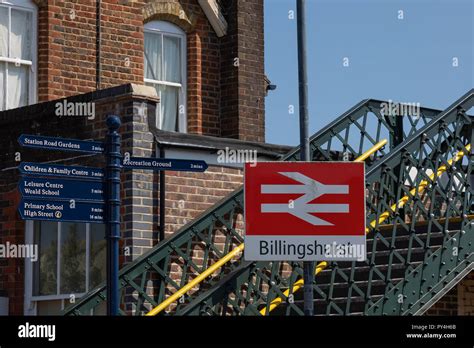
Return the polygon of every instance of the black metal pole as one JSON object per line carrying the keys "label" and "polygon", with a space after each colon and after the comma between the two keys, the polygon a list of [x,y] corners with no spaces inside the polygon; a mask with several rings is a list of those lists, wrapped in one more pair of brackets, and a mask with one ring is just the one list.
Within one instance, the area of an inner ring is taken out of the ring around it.
{"label": "black metal pole", "polygon": [[120,217],[120,206],[121,202],[120,197],[121,148],[121,137],[118,132],[121,122],[119,116],[109,116],[106,122],[108,129],[106,143],[106,213],[107,223],[106,227],[107,243],[107,315],[116,317],[119,313],[119,295],[118,284],[119,262]]}
{"label": "black metal pole", "polygon": [[[308,105],[307,94],[308,96],[306,45],[306,4],[305,0],[297,0],[297,31],[298,53],[298,69],[299,91],[299,105],[300,127],[300,157],[301,161],[310,161],[310,153],[308,127],[309,120],[308,115]],[[310,261],[305,261],[304,266],[304,312],[306,316],[313,316],[314,312],[313,290],[314,274],[314,262]]]}

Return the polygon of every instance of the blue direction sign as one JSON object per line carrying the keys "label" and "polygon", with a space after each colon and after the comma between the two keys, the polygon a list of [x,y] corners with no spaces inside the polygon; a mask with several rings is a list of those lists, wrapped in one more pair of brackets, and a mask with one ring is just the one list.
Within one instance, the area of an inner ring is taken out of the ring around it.
{"label": "blue direction sign", "polygon": [[122,164],[124,168],[133,169],[145,169],[157,171],[161,171],[165,170],[172,171],[181,171],[200,172],[204,172],[209,167],[205,161],[195,160],[170,159],[166,158],[147,158],[131,157],[123,160]]}
{"label": "blue direction sign", "polygon": [[102,169],[89,167],[77,166],[72,166],[56,165],[36,163],[26,162],[22,162],[19,167],[20,174],[35,176],[52,176],[59,177],[78,178],[100,180],[104,180],[104,172]]}
{"label": "blue direction sign", "polygon": [[19,189],[23,197],[30,198],[37,198],[66,199],[100,201],[104,201],[104,193],[105,185],[103,182],[70,180],[58,179],[52,179],[28,177],[21,177],[19,183]]}
{"label": "blue direction sign", "polygon": [[62,138],[41,136],[32,135],[28,135],[22,134],[18,139],[18,141],[21,146],[45,149],[54,150],[70,151],[92,153],[104,153],[105,149],[104,144],[99,142],[87,141],[71,139],[66,139]]}
{"label": "blue direction sign", "polygon": [[27,220],[37,220],[81,222],[100,223],[104,223],[105,205],[100,203],[84,202],[75,202],[47,200],[27,200],[21,200],[18,210],[22,219]]}

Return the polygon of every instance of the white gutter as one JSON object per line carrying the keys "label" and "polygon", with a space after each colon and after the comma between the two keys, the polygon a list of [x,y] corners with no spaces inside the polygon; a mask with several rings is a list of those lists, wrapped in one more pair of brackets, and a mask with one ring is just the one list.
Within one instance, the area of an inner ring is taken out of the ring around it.
{"label": "white gutter", "polygon": [[224,17],[216,0],[198,0],[199,3],[215,32],[218,37],[224,37],[227,33],[227,29],[228,25]]}

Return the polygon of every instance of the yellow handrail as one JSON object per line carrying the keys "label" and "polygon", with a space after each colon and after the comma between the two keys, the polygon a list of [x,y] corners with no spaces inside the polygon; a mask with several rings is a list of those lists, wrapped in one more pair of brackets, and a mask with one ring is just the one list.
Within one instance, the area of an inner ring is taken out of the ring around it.
{"label": "yellow handrail", "polygon": [[[400,199],[397,203],[392,205],[389,209],[394,213],[397,209],[400,209],[408,202],[409,198],[417,193],[421,194],[429,183],[426,179],[420,182],[417,188],[410,190],[408,195],[406,195]],[[466,153],[460,150],[455,156],[448,161],[449,166],[458,161],[466,155]],[[272,301],[269,306],[269,312],[271,311],[284,301],[282,297],[278,297]],[[319,274],[323,270],[329,265],[325,260],[316,265],[315,275]],[[302,278],[295,282],[292,289],[292,293],[294,293],[304,286],[304,279]],[[386,211],[381,214],[378,220],[378,224],[382,223],[390,216],[391,212],[390,211]],[[447,165],[443,165],[438,168],[436,177],[440,177],[447,169]],[[366,229],[366,235],[377,225],[377,220],[373,220]],[[290,289],[288,289],[282,294],[287,298],[290,293]],[[435,178],[435,172],[428,176],[431,182]],[[260,311],[260,314],[264,315],[266,314],[267,306]],[[466,147],[466,152],[470,152],[471,144],[467,144]]]}
{"label": "yellow handrail", "polygon": [[152,310],[145,315],[148,316],[153,316],[159,313],[179,298],[214,272],[223,265],[233,258],[237,254],[241,252],[245,248],[243,243],[237,247],[230,252],[199,275],[164,301]]}
{"label": "yellow handrail", "polygon": [[[146,316],[154,316],[158,314],[165,309],[175,301],[177,300],[187,292],[221,267],[235,256],[239,254],[243,251],[245,247],[244,242],[218,261],[212,265],[202,273],[195,278],[165,300],[156,307],[146,314]],[[372,147],[366,152],[357,158],[355,161],[363,161],[387,144],[387,140],[385,139],[380,141]],[[298,283],[297,281],[295,285]]]}

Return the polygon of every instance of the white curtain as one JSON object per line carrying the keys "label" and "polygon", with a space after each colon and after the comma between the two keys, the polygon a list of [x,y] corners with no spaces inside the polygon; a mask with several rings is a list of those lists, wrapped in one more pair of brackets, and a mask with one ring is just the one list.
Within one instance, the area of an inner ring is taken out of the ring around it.
{"label": "white curtain", "polygon": [[[149,79],[167,82],[182,83],[181,70],[181,39],[173,36],[163,35],[160,33],[153,33],[145,32],[145,77]],[[161,122],[161,129],[169,131],[179,131],[178,117],[179,111],[179,98],[180,88],[178,87],[156,84],[155,85],[158,94],[161,98],[160,102]]]}
{"label": "white curtain", "polygon": [[0,111],[5,110],[6,106],[5,108],[5,63],[0,62]]}
{"label": "white curtain", "polygon": [[179,92],[179,88],[175,87],[168,86],[162,85],[157,85],[157,92],[161,97],[160,101],[161,115],[161,129],[169,131],[179,131],[178,126],[178,112],[179,108],[178,103],[179,99],[178,96]]}
{"label": "white curtain", "polygon": [[157,80],[161,80],[161,63],[162,51],[161,53],[162,45],[162,39],[161,34],[157,34],[145,32],[145,77],[149,79]]}
{"label": "white curtain", "polygon": [[170,82],[181,83],[181,76],[180,39],[176,37],[164,36],[163,47],[164,55],[163,59],[163,63],[164,81]]}
{"label": "white curtain", "polygon": [[8,75],[8,94],[9,98],[8,103],[8,108],[10,109],[19,107],[24,106],[28,104],[28,74],[29,66],[23,66],[17,67],[13,64],[9,64],[8,67],[9,72]]}
{"label": "white curtain", "polygon": [[5,7],[0,7],[0,56],[7,57],[8,43],[8,9]]}
{"label": "white curtain", "polygon": [[31,14],[28,12],[11,9],[11,39],[10,57],[15,58],[20,58],[26,60],[31,60],[31,35],[32,29]]}
{"label": "white curtain", "polygon": [[[11,23],[10,21],[11,33],[8,32],[9,23],[8,14],[8,9],[0,6],[0,55],[5,57],[18,58],[25,60],[32,60],[31,40],[32,26],[32,18],[31,13],[15,9],[11,9]],[[29,88],[28,84],[30,67],[26,65],[17,66],[11,63],[1,63],[0,68],[0,109],[10,108],[15,108],[27,105],[28,101]],[[8,89],[8,100],[6,100],[6,89]],[[8,50],[8,41],[10,37],[10,47]]]}

